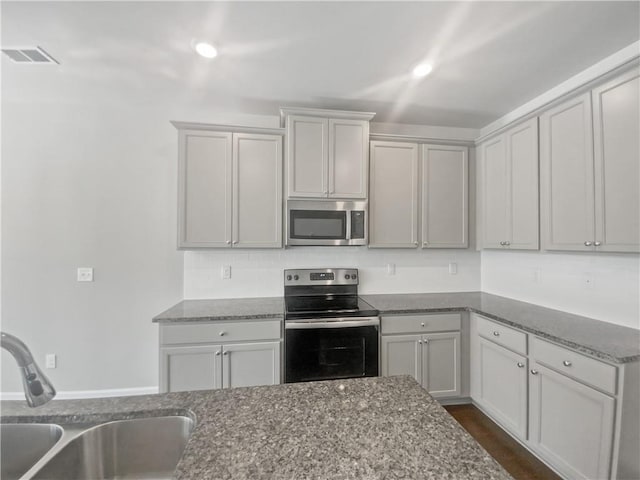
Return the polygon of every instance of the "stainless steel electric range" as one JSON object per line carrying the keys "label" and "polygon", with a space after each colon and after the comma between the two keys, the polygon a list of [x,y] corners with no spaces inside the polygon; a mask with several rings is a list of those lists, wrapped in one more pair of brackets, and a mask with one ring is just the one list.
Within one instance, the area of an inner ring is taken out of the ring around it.
{"label": "stainless steel electric range", "polygon": [[285,383],[373,376],[379,375],[379,312],[357,295],[359,276],[357,269],[301,269],[284,271],[285,325]]}

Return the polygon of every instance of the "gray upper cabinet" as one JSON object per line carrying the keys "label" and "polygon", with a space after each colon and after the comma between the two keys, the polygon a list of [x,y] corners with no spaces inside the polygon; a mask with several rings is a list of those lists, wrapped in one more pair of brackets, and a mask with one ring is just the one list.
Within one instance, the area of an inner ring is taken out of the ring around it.
{"label": "gray upper cabinet", "polygon": [[179,248],[281,248],[282,241],[282,136],[274,135],[181,129],[179,133],[179,200],[178,217],[179,221],[178,244]]}
{"label": "gray upper cabinet", "polygon": [[422,236],[422,248],[468,248],[468,148],[458,146],[422,145],[421,166],[421,180],[422,202],[421,206]]}
{"label": "gray upper cabinet", "polygon": [[370,146],[370,159],[371,163],[370,174],[369,231],[369,248],[416,248],[418,244],[418,145],[413,143],[388,142],[384,141],[371,141]]}
{"label": "gray upper cabinet", "polygon": [[639,137],[640,125],[639,70],[634,69],[579,97],[570,100],[546,112],[540,117],[542,226],[544,247],[550,250],[603,251],[614,252],[640,252],[640,156]]}
{"label": "gray upper cabinet", "polygon": [[593,90],[592,95],[594,114],[594,126],[595,232],[595,240],[600,242],[597,251],[626,252],[640,252],[640,97],[640,71],[635,69]]}
{"label": "gray upper cabinet", "polygon": [[539,246],[538,219],[538,131],[537,118],[533,118],[480,145],[481,168],[482,220],[482,248],[530,249],[537,250]]}
{"label": "gray upper cabinet", "polygon": [[286,117],[285,123],[287,132],[287,193],[289,198],[367,198],[369,158],[369,121],[374,114],[359,112],[345,112],[315,109],[298,109],[289,108],[280,110]]}

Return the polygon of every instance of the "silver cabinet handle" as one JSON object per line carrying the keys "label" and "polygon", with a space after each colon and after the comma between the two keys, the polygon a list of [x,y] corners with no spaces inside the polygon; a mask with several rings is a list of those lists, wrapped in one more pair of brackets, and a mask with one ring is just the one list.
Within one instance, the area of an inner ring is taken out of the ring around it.
{"label": "silver cabinet handle", "polygon": [[427,240],[426,242],[425,240],[423,243],[423,246],[427,246],[428,244]]}
{"label": "silver cabinet handle", "polygon": [[421,322],[421,327],[425,327],[425,323],[423,322]]}
{"label": "silver cabinet handle", "polygon": [[572,362],[567,360],[565,360],[564,362],[563,360],[563,365],[567,367],[568,367],[572,366]]}
{"label": "silver cabinet handle", "polygon": [[421,346],[423,342],[422,341],[422,340],[418,340],[418,342]]}
{"label": "silver cabinet handle", "polygon": [[585,241],[584,243],[585,247],[586,245],[587,247],[592,245],[592,242],[590,241]]}
{"label": "silver cabinet handle", "polygon": [[415,245],[417,246],[418,245],[418,241],[415,241],[414,244]]}
{"label": "silver cabinet handle", "polygon": [[517,362],[518,369],[519,368],[523,368],[525,366],[524,363],[520,362]]}
{"label": "silver cabinet handle", "polygon": [[224,331],[220,331],[219,333],[219,337],[220,335],[221,337],[226,335],[226,332]]}
{"label": "silver cabinet handle", "polygon": [[537,370],[533,369],[531,370],[530,371],[532,375],[537,375],[539,372]]}
{"label": "silver cabinet handle", "polygon": [[423,342],[425,343],[423,344],[428,344],[429,342],[428,338],[427,340],[426,338]]}
{"label": "silver cabinet handle", "polygon": [[226,244],[231,244],[231,242],[232,241],[228,240],[227,239]]}
{"label": "silver cabinet handle", "polygon": [[503,245],[504,247],[505,243],[504,241],[500,241],[499,243],[502,247]]}
{"label": "silver cabinet handle", "polygon": [[220,356],[221,352],[222,351],[216,351],[215,354],[216,356]]}
{"label": "silver cabinet handle", "polygon": [[508,246],[510,245],[510,241],[505,241],[505,245]]}
{"label": "silver cabinet handle", "polygon": [[238,242],[239,241],[235,240],[231,243],[236,244],[238,244]]}
{"label": "silver cabinet handle", "polygon": [[597,246],[601,246],[602,243],[599,241],[595,241],[594,244],[594,246],[599,247]]}
{"label": "silver cabinet handle", "polygon": [[227,356],[229,352],[228,351],[224,351],[223,354],[223,356]]}
{"label": "silver cabinet handle", "polygon": [[499,337],[500,335],[501,334],[497,331],[494,331],[493,334],[494,336]]}

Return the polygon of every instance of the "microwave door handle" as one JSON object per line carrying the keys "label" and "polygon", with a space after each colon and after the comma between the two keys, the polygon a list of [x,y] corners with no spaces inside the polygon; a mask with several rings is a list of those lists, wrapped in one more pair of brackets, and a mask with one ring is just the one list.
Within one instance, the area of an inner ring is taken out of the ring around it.
{"label": "microwave door handle", "polygon": [[345,239],[347,240],[351,240],[351,211],[349,210],[345,210],[346,220],[346,234]]}

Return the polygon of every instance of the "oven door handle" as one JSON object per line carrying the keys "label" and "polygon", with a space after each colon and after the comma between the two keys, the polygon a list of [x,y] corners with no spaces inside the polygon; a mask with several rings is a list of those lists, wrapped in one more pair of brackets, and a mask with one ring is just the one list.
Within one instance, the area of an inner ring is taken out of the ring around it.
{"label": "oven door handle", "polygon": [[364,326],[379,326],[380,322],[379,317],[362,317],[357,320],[350,318],[321,319],[305,320],[291,320],[285,322],[285,329],[318,329],[341,328]]}

